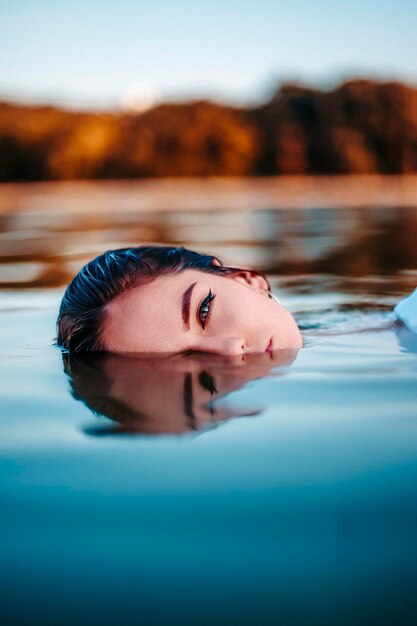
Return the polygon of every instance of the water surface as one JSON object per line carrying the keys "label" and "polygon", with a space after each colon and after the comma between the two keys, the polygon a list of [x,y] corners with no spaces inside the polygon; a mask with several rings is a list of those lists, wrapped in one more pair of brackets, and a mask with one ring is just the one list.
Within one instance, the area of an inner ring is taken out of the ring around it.
{"label": "water surface", "polygon": [[[1,610],[3,623],[216,624],[414,624],[416,619],[417,549],[417,338],[392,320],[391,308],[417,285],[416,229],[417,211],[409,208],[277,210],[144,212],[94,214],[69,205],[63,213],[42,206],[38,212],[2,214],[0,318],[0,403]],[[135,361],[67,363],[79,400],[73,398],[61,355],[53,345],[56,315],[65,282],[82,263],[104,249],[146,240],[183,244],[217,254],[227,263],[250,265],[271,273],[274,291],[295,314],[303,329],[306,345],[298,354],[252,357],[243,362],[196,356],[159,364]],[[89,407],[112,418],[94,415]]]}

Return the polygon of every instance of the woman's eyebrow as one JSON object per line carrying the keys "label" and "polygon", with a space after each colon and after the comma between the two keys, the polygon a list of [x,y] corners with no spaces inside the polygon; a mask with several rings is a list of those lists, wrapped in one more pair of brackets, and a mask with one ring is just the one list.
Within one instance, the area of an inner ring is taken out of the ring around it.
{"label": "woman's eyebrow", "polygon": [[184,291],[182,299],[182,315],[184,323],[189,330],[190,324],[189,322],[190,318],[190,308],[192,292],[197,282],[194,282]]}
{"label": "woman's eyebrow", "polygon": [[196,422],[196,417],[193,411],[193,391],[192,376],[190,372],[185,373],[183,387],[184,411],[187,417],[187,423],[188,427],[192,430],[196,430],[197,427]]}

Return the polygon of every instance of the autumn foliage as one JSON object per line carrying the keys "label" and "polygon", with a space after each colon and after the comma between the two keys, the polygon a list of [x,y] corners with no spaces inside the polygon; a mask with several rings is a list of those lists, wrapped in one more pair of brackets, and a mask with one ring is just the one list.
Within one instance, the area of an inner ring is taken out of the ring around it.
{"label": "autumn foliage", "polygon": [[397,174],[417,172],[417,88],[397,83],[381,83],[365,80],[351,80],[330,91],[322,91],[297,85],[283,85],[267,104],[253,109],[238,108],[202,101],[178,104],[162,104],[141,114],[76,112],[49,107],[26,106],[0,102],[0,181],[16,181],[137,178],[177,176],[227,176],[331,174]]}

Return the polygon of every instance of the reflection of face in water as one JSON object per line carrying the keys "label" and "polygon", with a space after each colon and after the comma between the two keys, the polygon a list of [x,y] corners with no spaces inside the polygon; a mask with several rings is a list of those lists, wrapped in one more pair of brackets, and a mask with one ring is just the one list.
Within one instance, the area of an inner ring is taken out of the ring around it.
{"label": "reflection of face in water", "polygon": [[207,428],[212,424],[236,416],[252,415],[260,413],[261,407],[249,407],[245,410],[220,407],[216,406],[216,400],[240,388],[249,381],[267,376],[273,368],[291,364],[298,352],[291,350],[278,350],[270,353],[233,357],[205,354],[181,354],[166,358],[149,358],[102,353],[89,353],[74,356],[64,355],[65,370],[70,379],[72,393],[75,398],[82,401],[96,414],[104,415],[115,421],[115,425],[89,429],[89,434],[118,433],[145,433],[150,434],[179,433]]}

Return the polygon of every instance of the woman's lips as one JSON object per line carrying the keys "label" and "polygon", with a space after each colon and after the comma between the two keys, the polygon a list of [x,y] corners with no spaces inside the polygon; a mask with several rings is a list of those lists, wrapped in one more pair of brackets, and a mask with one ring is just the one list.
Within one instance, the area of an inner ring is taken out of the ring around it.
{"label": "woman's lips", "polygon": [[272,352],[273,348],[273,343],[272,338],[271,338],[265,350],[265,352]]}

